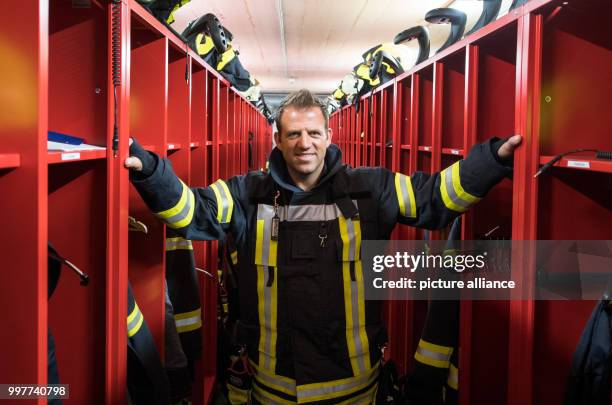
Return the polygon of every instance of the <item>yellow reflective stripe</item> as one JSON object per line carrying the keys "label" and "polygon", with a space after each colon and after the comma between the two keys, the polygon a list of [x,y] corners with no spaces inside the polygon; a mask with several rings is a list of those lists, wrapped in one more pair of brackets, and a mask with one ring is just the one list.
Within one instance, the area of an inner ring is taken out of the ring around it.
{"label": "yellow reflective stripe", "polygon": [[238,263],[238,255],[237,251],[232,251],[230,255],[232,264],[235,265]]}
{"label": "yellow reflective stripe", "polygon": [[354,375],[359,374],[360,368],[357,361],[356,354],[355,343],[353,335],[354,326],[353,323],[353,314],[351,295],[350,263],[347,261],[343,261],[344,298],[346,325],[346,336],[350,362]]}
{"label": "yellow reflective stripe", "polygon": [[249,361],[254,371],[254,377],[264,388],[267,386],[277,391],[282,392],[288,395],[295,396],[297,395],[296,384],[295,380],[282,376],[276,374],[259,367],[254,361],[250,360]]}
{"label": "yellow reflective stripe", "polygon": [[455,192],[456,192],[458,197],[463,200],[467,201],[468,203],[473,204],[481,200],[477,197],[469,193],[464,190],[461,184],[460,177],[460,162],[456,162],[456,163],[452,165],[452,180]]}
{"label": "yellow reflective stripe", "polygon": [[218,222],[221,223],[222,219],[223,209],[223,204],[221,195],[219,190],[216,184],[214,183],[210,185],[210,187],[214,193],[216,198],[217,208],[217,215],[216,217]]}
{"label": "yellow reflective stripe", "polygon": [[217,65],[217,70],[220,71],[235,57],[235,53],[232,47],[230,45],[227,50],[222,54],[220,60]]}
{"label": "yellow reflective stripe", "polygon": [[183,333],[188,332],[201,328],[202,324],[201,315],[201,308],[192,311],[181,313],[174,314],[174,318],[177,330],[179,333]]}
{"label": "yellow reflective stripe", "polygon": [[480,198],[466,192],[463,188],[460,181],[460,161],[455,163],[441,172],[440,190],[443,201],[446,207],[451,210],[459,212],[464,212],[473,204],[481,200]]}
{"label": "yellow reflective stripe", "polygon": [[156,213],[157,216],[164,218],[169,218],[174,216],[181,212],[185,206],[188,200],[188,196],[187,195],[189,190],[183,182],[179,180],[181,184],[182,188],[181,195],[178,202],[171,208],[167,210]]}
{"label": "yellow reflective stripe", "polygon": [[404,200],[404,198],[400,183],[401,175],[400,173],[395,173],[395,187],[396,195],[399,207],[400,213],[402,216],[406,216],[406,210]]}
{"label": "yellow reflective stripe", "polygon": [[[380,369],[378,363],[374,368],[368,370],[364,373],[356,376],[343,379],[324,382],[301,385],[297,387],[298,395],[298,403],[305,403],[331,399],[350,395],[365,388],[377,380]],[[377,385],[374,385],[374,390]]]}
{"label": "yellow reflective stripe", "polygon": [[144,320],[144,318],[136,302],[134,308],[127,318],[128,337],[133,337],[139,330]]}
{"label": "yellow reflective stripe", "polygon": [[259,403],[268,405],[295,405],[296,402],[286,400],[275,395],[263,389],[258,385],[256,380],[253,385],[253,396]]}
{"label": "yellow reflective stripe", "polygon": [[355,262],[355,273],[357,281],[358,295],[357,301],[358,307],[358,313],[359,327],[358,331],[362,345],[362,355],[364,360],[366,370],[371,368],[370,360],[369,345],[367,334],[365,328],[366,321],[365,320],[365,309],[364,286],[362,263],[360,260]]}
{"label": "yellow reflective stripe", "polygon": [[217,220],[220,224],[225,223],[230,223],[232,216],[234,203],[231,194],[227,185],[223,180],[219,179],[214,183],[210,185],[211,190],[212,189],[215,196],[217,207]]}
{"label": "yellow reflective stripe", "polygon": [[417,349],[414,356],[417,361],[430,366],[438,368],[448,368],[450,364],[450,358],[453,351],[453,347],[442,346],[427,342],[422,339],[419,342]]}
{"label": "yellow reflective stripe", "polygon": [[[214,44],[210,36],[201,33],[197,35],[196,40],[196,48],[198,55],[203,56],[207,55],[209,53],[213,50],[214,46]],[[202,43],[202,38],[204,38],[204,40]]]}
{"label": "yellow reflective stripe", "polygon": [[192,220],[194,212],[195,200],[194,194],[189,188],[189,187],[179,180],[182,186],[182,192],[178,202],[174,206],[167,210],[156,213],[154,214],[163,220],[170,227],[175,229],[184,227],[190,224]]}
{"label": "yellow reflective stripe", "polygon": [[[347,347],[352,369],[355,376],[362,374],[371,367],[367,334],[365,330],[365,311],[364,286],[362,264],[358,259],[361,239],[360,221],[338,217],[339,227],[343,245],[342,257],[344,300],[345,310]],[[350,271],[351,261],[354,261],[355,281],[352,281]]]}
{"label": "yellow reflective stripe", "polygon": [[183,250],[193,250],[193,246],[191,240],[186,239],[179,237],[175,237],[173,238],[166,238],[166,251]]}
{"label": "yellow reflective stripe", "polygon": [[240,389],[231,384],[226,384],[228,391],[228,399],[230,404],[235,405],[246,404],[248,401],[248,391],[246,390]]}
{"label": "yellow reflective stripe", "polygon": [[222,188],[225,193],[227,206],[227,214],[225,222],[230,222],[232,217],[234,204],[230,191],[225,181],[221,180],[218,180],[217,183],[220,183]]}
{"label": "yellow reflective stripe", "polygon": [[448,378],[447,381],[447,385],[453,389],[458,391],[458,369],[455,365],[451,364],[449,370]]}
{"label": "yellow reflective stripe", "polygon": [[256,226],[256,235],[255,264],[260,264],[264,262],[262,260],[263,256],[263,240],[264,220],[258,218]]}
{"label": "yellow reflective stripe", "polygon": [[376,392],[378,388],[378,384],[374,384],[372,387],[365,392],[359,395],[341,402],[336,405],[369,405],[373,404],[376,396]]}
{"label": "yellow reflective stripe", "polygon": [[415,196],[410,177],[404,175],[400,173],[395,173],[394,184],[395,182],[395,190],[401,216],[412,218],[416,218],[416,203]]}
{"label": "yellow reflective stripe", "polygon": [[[277,333],[276,329],[277,321],[277,290],[278,280],[272,275],[275,271],[277,248],[277,242],[271,240],[271,218],[265,219],[257,219],[256,238],[257,289],[258,293],[258,307],[260,331],[259,350],[260,359],[259,363],[265,369],[274,372],[276,365],[276,347]],[[275,280],[268,286],[271,275]]]}
{"label": "yellow reflective stripe", "polygon": [[131,323],[138,314],[139,312],[139,308],[136,302],[135,305],[132,311],[128,316],[127,318],[127,322],[128,324]]}

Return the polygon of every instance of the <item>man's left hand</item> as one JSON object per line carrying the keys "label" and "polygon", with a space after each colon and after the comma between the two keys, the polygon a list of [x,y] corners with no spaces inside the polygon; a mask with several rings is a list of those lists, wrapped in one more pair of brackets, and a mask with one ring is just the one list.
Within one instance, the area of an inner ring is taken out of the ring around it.
{"label": "man's left hand", "polygon": [[515,135],[511,137],[504,143],[499,148],[497,152],[498,155],[501,160],[511,160],[513,156],[515,148],[519,146],[522,140],[522,135]]}

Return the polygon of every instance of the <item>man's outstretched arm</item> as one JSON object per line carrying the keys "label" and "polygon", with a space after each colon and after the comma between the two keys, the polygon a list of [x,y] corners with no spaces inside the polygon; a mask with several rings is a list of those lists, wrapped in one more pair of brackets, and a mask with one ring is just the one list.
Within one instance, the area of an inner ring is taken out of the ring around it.
{"label": "man's outstretched arm", "polygon": [[246,222],[240,198],[244,193],[245,182],[243,176],[233,178],[227,181],[219,180],[207,187],[190,188],[176,176],[168,159],[162,159],[154,153],[146,151],[134,140],[130,138],[130,155],[123,164],[130,170],[130,180],[153,213],[184,238],[192,240],[211,240],[224,239],[226,234],[230,231],[236,235],[241,235]]}
{"label": "man's outstretched arm", "polygon": [[430,174],[422,172],[416,172],[409,176],[384,170],[382,174],[383,192],[380,199],[382,208],[380,212],[382,223],[393,223],[398,222],[409,225],[429,229],[439,229],[445,227],[456,217],[466,211],[480,200],[498,183],[505,177],[511,177],[514,151],[521,143],[521,135],[516,135],[504,140],[493,138],[484,143],[475,145],[465,158],[438,172]]}

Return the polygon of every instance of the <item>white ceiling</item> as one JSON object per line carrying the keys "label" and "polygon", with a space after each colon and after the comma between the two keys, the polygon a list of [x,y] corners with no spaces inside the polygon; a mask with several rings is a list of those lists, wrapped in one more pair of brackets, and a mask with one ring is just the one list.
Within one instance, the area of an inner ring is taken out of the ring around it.
{"label": "white ceiling", "polygon": [[[353,67],[361,61],[361,54],[369,48],[382,42],[390,42],[398,32],[415,25],[428,25],[423,19],[426,12],[434,8],[450,5],[468,12],[468,28],[477,20],[482,8],[482,1],[474,0],[305,0],[193,0],[175,13],[176,22],[172,26],[179,32],[192,20],[208,12],[213,12],[234,35],[233,46],[240,51],[240,59],[245,68],[261,82],[263,92],[285,92],[302,88],[308,88],[319,93],[330,93]],[[449,28],[445,25],[431,25],[432,53],[446,38]],[[417,45],[411,43],[403,48],[405,52],[404,61],[416,59]],[[503,0],[502,13],[507,9],[511,0]],[[284,35],[280,33],[283,25]]]}

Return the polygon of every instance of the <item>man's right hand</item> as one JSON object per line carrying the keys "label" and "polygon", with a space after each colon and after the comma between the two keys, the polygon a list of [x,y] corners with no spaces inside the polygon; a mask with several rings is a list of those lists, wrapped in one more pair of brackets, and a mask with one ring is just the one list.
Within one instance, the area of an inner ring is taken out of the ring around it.
{"label": "man's right hand", "polygon": [[[124,166],[130,170],[141,171],[143,167],[142,162],[138,157],[134,156],[128,156],[124,162]],[[131,147],[134,141],[131,137],[130,137],[129,142],[130,147]]]}
{"label": "man's right hand", "polygon": [[132,176],[139,179],[148,177],[155,171],[157,163],[157,157],[153,154],[146,151],[137,141],[130,137],[129,142],[130,147],[129,150],[129,155],[124,162],[124,166],[131,171]]}

